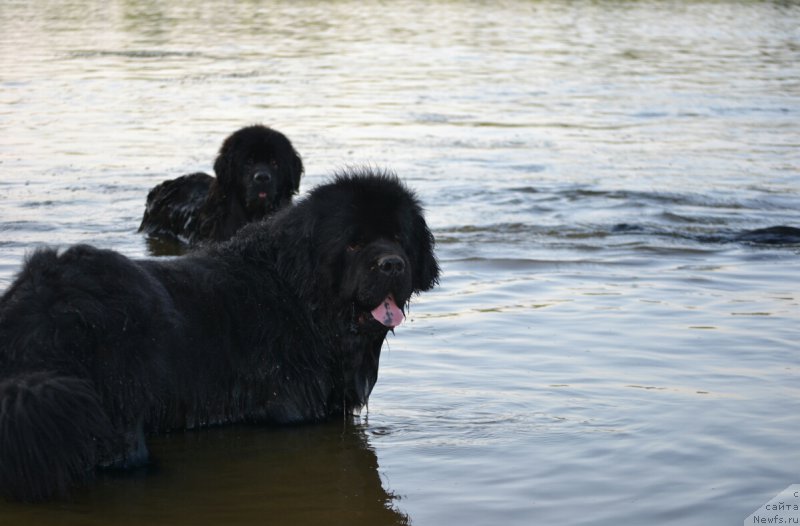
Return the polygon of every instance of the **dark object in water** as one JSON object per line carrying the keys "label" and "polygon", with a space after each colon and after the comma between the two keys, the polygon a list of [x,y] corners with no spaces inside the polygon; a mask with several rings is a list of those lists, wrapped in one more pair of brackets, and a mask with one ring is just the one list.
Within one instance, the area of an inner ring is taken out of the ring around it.
{"label": "dark object in water", "polygon": [[776,245],[800,244],[800,228],[785,226],[774,226],[772,227],[757,229],[746,231],[737,235],[734,240],[740,242],[757,244]]}
{"label": "dark object in water", "polygon": [[720,232],[708,234],[701,234],[671,231],[663,231],[629,223],[620,223],[613,226],[609,232],[616,235],[639,234],[653,236],[661,236],[691,240],[702,243],[742,243],[756,245],[770,245],[775,246],[800,244],[800,228],[785,226],[776,226],[738,232]]}
{"label": "dark object in water", "polygon": [[193,244],[205,241],[223,241],[228,239],[246,223],[257,221],[273,213],[290,202],[298,189],[304,168],[300,157],[287,137],[276,130],[258,124],[238,130],[224,140],[214,166],[216,178],[204,173],[194,173],[163,182],[148,192],[146,207],[139,230],[153,236]]}

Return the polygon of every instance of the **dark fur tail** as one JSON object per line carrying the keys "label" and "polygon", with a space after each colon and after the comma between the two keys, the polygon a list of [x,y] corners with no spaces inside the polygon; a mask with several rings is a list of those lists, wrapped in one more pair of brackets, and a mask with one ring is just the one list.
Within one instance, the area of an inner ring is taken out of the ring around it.
{"label": "dark fur tail", "polygon": [[0,495],[14,500],[35,501],[68,494],[71,488],[87,481],[93,476],[95,468],[110,441],[111,425],[102,407],[97,393],[89,381],[48,372],[38,372],[21,375],[0,381]]}

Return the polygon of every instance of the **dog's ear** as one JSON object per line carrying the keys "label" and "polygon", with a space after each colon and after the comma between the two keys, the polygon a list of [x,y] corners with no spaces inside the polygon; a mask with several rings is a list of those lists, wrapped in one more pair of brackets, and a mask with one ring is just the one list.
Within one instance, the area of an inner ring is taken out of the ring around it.
{"label": "dog's ear", "polygon": [[419,214],[414,221],[414,238],[413,249],[415,256],[412,262],[413,267],[412,284],[413,289],[417,292],[431,290],[438,282],[440,273],[440,269],[434,253],[435,242],[433,234],[430,231],[423,217]]}
{"label": "dog's ear", "polygon": [[214,164],[214,170],[217,180],[217,184],[222,191],[226,193],[235,187],[237,183],[237,178],[236,169],[237,161],[235,158],[236,145],[235,144],[235,134],[228,137],[223,143]]}
{"label": "dog's ear", "polygon": [[291,181],[292,185],[293,193],[297,193],[299,190],[300,181],[302,176],[304,172],[304,166],[301,158],[299,154],[292,148],[291,171]]}

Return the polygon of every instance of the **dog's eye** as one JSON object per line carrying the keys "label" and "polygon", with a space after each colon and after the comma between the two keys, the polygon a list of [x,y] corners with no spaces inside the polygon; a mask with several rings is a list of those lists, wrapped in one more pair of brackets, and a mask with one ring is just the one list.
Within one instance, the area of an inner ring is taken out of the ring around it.
{"label": "dog's eye", "polygon": [[360,243],[356,242],[351,242],[346,247],[348,252],[354,252],[359,250],[363,247]]}
{"label": "dog's eye", "polygon": [[278,168],[278,163],[275,159],[271,160],[269,164],[270,164],[271,168],[276,169]]}

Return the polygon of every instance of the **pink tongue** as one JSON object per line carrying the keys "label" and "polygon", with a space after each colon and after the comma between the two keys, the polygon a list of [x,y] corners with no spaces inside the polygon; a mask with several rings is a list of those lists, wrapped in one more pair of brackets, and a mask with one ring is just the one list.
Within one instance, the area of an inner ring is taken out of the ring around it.
{"label": "pink tongue", "polygon": [[267,193],[265,192],[260,192],[258,195],[259,198],[262,199],[266,199],[267,195]]}
{"label": "pink tongue", "polygon": [[371,311],[372,316],[379,322],[388,327],[393,328],[401,324],[404,319],[404,315],[401,309],[397,305],[393,297],[389,294],[378,307]]}

